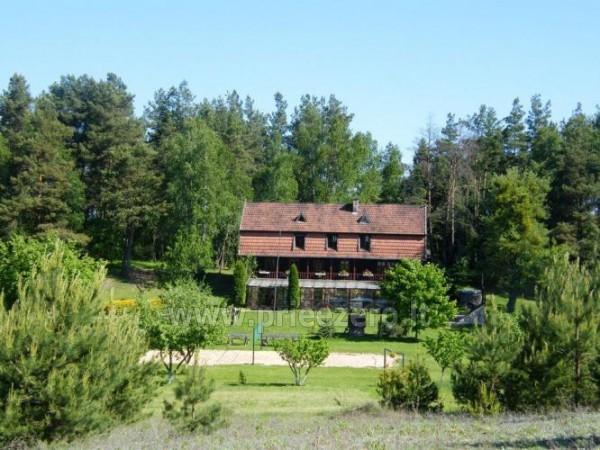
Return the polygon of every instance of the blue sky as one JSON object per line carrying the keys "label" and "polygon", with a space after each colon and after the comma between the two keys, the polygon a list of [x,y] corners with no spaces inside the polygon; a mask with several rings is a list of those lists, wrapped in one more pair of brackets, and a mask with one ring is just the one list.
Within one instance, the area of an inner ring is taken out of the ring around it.
{"label": "blue sky", "polygon": [[400,145],[407,161],[415,140],[431,116],[436,123],[442,124],[448,111],[467,116],[484,103],[494,106],[502,117],[508,112],[512,99],[517,96],[526,103],[535,92],[552,101],[555,120],[568,116],[580,100],[586,112],[593,113],[600,101],[600,2],[596,1],[336,1],[113,1],[14,1],[0,0],[0,85],[5,86],[12,72],[25,74],[35,95],[64,74],[89,74],[100,78],[110,71],[119,74],[136,96],[136,108],[140,114],[155,90],[187,80],[197,98],[213,97],[235,89],[242,95],[251,95],[261,110],[272,110],[274,92],[281,91],[292,108],[302,94],[327,95],[334,92],[355,115],[354,130],[370,130],[382,146],[389,140]]}

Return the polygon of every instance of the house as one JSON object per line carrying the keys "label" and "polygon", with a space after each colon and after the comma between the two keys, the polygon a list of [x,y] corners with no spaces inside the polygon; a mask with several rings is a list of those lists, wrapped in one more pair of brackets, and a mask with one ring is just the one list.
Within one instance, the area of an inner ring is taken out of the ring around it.
{"label": "house", "polygon": [[240,224],[239,256],[256,258],[256,269],[248,283],[248,306],[256,308],[287,308],[287,281],[288,271],[292,263],[296,264],[299,272],[303,308],[312,308],[344,306],[364,306],[378,302],[379,296],[379,283],[383,278],[385,270],[402,258],[426,259],[426,207],[394,204],[360,204],[357,200],[349,204],[283,203],[260,202],[245,203]]}

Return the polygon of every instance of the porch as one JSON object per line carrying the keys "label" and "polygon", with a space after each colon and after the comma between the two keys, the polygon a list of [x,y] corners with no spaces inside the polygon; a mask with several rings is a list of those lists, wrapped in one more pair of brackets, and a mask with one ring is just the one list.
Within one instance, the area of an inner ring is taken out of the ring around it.
{"label": "porch", "polygon": [[358,281],[382,281],[386,269],[392,265],[393,261],[362,259],[291,258],[259,257],[257,261],[257,268],[254,274],[255,278],[278,279],[288,279],[290,265],[295,264],[299,272],[299,279],[304,280]]}

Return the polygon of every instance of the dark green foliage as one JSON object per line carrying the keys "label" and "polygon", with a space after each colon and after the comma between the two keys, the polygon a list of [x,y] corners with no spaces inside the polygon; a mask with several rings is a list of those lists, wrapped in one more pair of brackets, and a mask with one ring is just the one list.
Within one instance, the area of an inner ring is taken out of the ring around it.
{"label": "dark green foliage", "polygon": [[290,308],[295,309],[299,309],[301,302],[301,293],[299,281],[299,276],[297,268],[295,264],[292,264],[290,267],[288,279],[288,303]]}
{"label": "dark green foliage", "polygon": [[222,409],[219,403],[206,404],[214,390],[214,380],[207,380],[205,367],[194,364],[187,372],[185,376],[181,377],[177,380],[174,388],[175,398],[173,401],[164,401],[163,416],[171,422],[176,428],[188,432],[194,432],[200,430],[208,432],[223,423],[222,413]]}
{"label": "dark green foliage", "polygon": [[29,278],[20,287],[17,301],[10,310],[0,309],[0,440],[3,445],[15,439],[24,441],[70,439],[88,432],[101,430],[135,416],[149,399],[154,387],[152,365],[140,364],[140,358],[146,350],[145,340],[133,316],[106,314],[104,302],[98,297],[104,277],[104,268],[96,271],[91,281],[64,265],[68,252],[62,244],[57,243],[50,253],[42,255]]}
{"label": "dark green foliage", "polygon": [[382,177],[381,200],[385,203],[402,203],[404,199],[404,166],[402,163],[401,154],[398,147],[390,143],[386,147],[382,171]]}
{"label": "dark green foliage", "polygon": [[161,296],[160,306],[154,306],[149,302],[142,302],[140,324],[148,339],[150,348],[159,352],[161,360],[167,372],[169,383],[173,378],[182,365],[190,363],[196,350],[221,341],[224,333],[224,318],[220,314],[220,305],[205,287],[198,287],[193,281],[183,279],[169,286]]}
{"label": "dark green foliage", "polygon": [[0,97],[0,131],[7,139],[11,146],[18,145],[19,138],[19,134],[23,131],[33,100],[29,91],[29,87],[24,76],[19,74],[15,74],[10,78],[7,90],[4,91]]}
{"label": "dark green foliage", "polygon": [[498,401],[505,406],[507,389],[513,372],[512,367],[525,339],[514,315],[499,311],[492,305],[486,312],[486,325],[475,330],[466,348],[467,363],[460,361],[453,365],[452,380],[452,388],[455,399],[471,411],[479,413],[492,413],[498,411]]}
{"label": "dark green foliage", "polygon": [[68,276],[75,276],[75,274],[84,281],[90,283],[96,278],[96,274],[101,268],[101,264],[91,258],[82,255],[80,251],[71,245],[67,245],[55,239],[41,240],[15,235],[8,240],[0,241],[0,284],[4,298],[5,307],[9,308],[17,300],[19,281],[26,282],[32,274],[34,268],[45,254],[54,252],[60,247],[60,253],[63,259],[61,264]]}
{"label": "dark green foliage", "polygon": [[246,294],[247,290],[246,286],[248,278],[248,269],[246,265],[243,260],[239,260],[235,263],[233,275],[234,289],[233,295],[234,295],[233,301],[235,305],[240,306],[245,306],[246,302]]}
{"label": "dark green foliage", "polygon": [[542,407],[548,409],[594,406],[600,403],[597,380],[594,374],[600,350],[600,334],[598,328],[600,321],[600,271],[597,265],[590,269],[580,265],[578,261],[570,262],[567,255],[555,256],[545,272],[536,294],[536,306],[524,309],[520,323],[525,335],[525,343],[514,365],[517,373],[511,385],[515,392],[509,400],[512,409],[533,409]]}
{"label": "dark green foliage", "polygon": [[303,336],[299,339],[294,341],[289,339],[274,342],[274,348],[279,354],[281,358],[287,362],[294,376],[294,382],[296,386],[300,386],[304,385],[309,374],[312,369],[321,365],[329,355],[329,348],[327,342],[321,339],[311,339]]}
{"label": "dark green foliage", "polygon": [[169,283],[187,279],[197,279],[204,269],[207,263],[209,257],[206,253],[210,251],[202,241],[200,236],[196,228],[181,228],[177,233],[171,246],[167,248],[164,258],[164,266],[163,281]]}
{"label": "dark green foliage", "polygon": [[335,322],[332,318],[326,317],[319,320],[319,324],[317,334],[320,337],[326,339],[334,337],[335,333]]}
{"label": "dark green foliage", "polygon": [[432,380],[425,366],[419,362],[412,362],[404,368],[384,370],[379,377],[377,388],[382,406],[397,409],[419,412],[439,411],[443,408],[439,401],[438,388]]}
{"label": "dark green foliage", "polygon": [[396,305],[399,320],[407,319],[411,321],[411,327],[417,339],[420,331],[429,328],[438,328],[444,325],[456,315],[456,306],[448,297],[447,293],[448,289],[443,271],[433,264],[423,264],[419,261],[413,260],[402,260],[386,272],[382,287],[382,294]]}
{"label": "dark green foliage", "polygon": [[531,295],[536,282],[548,257],[548,233],[543,221],[546,217],[545,200],[548,189],[547,180],[539,178],[533,172],[521,172],[516,169],[510,169],[507,173],[493,178],[489,198],[489,208],[492,212],[485,220],[486,239],[485,246],[488,279],[493,280],[497,286],[509,292],[509,311],[514,311],[517,295]]}
{"label": "dark green foliage", "polygon": [[75,170],[74,163],[64,147],[64,143],[70,130],[58,121],[56,113],[47,98],[41,98],[36,103],[35,111],[27,115],[18,134],[18,142],[13,145],[9,164],[11,175],[7,183],[5,195],[0,204],[0,222],[5,233],[20,232],[31,235],[52,233],[86,242],[85,238],[77,236],[74,232],[81,231],[83,224],[83,187]]}

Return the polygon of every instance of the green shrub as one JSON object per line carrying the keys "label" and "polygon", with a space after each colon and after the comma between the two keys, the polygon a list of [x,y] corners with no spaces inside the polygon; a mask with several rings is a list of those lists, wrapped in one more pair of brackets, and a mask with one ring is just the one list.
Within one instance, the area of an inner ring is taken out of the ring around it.
{"label": "green shrub", "polygon": [[295,264],[292,264],[289,271],[288,282],[288,304],[291,309],[299,309],[301,301],[301,294],[299,282],[299,276],[297,268]]}
{"label": "green shrub", "polygon": [[0,288],[4,295],[5,308],[9,308],[16,301],[18,294],[18,284],[20,279],[27,281],[34,267],[44,255],[60,247],[63,260],[62,264],[67,274],[72,275],[76,274],[83,279],[91,283],[96,277],[96,272],[102,268],[101,263],[89,257],[85,256],[75,247],[67,244],[57,239],[51,239],[43,240],[14,235],[7,241],[0,241]]}
{"label": "green shrub", "polygon": [[220,305],[215,303],[215,299],[206,287],[197,285],[194,281],[182,279],[168,286],[161,296],[161,302],[160,307],[153,306],[150,301],[140,302],[140,326],[145,332],[151,349],[158,351],[163,364],[167,371],[168,379],[170,383],[182,365],[190,362],[196,350],[217,342],[221,342],[225,329],[224,318],[220,314]]}
{"label": "green shrub", "polygon": [[403,319],[396,323],[395,318],[391,317],[383,320],[378,324],[378,335],[382,337],[394,338],[407,337],[412,328],[412,321],[409,319]]}
{"label": "green shrub", "polygon": [[288,340],[278,341],[274,343],[274,348],[279,354],[283,360],[287,362],[293,374],[295,384],[298,386],[304,385],[307,377],[312,368],[320,366],[325,360],[329,354],[329,350],[327,342],[321,339],[312,340],[303,336],[297,341],[286,339]]}
{"label": "green shrub", "polygon": [[435,338],[429,337],[424,340],[424,345],[428,352],[440,367],[442,379],[446,369],[457,363],[460,363],[465,353],[466,341],[465,336],[461,331],[442,330]]}
{"label": "green shrub", "polygon": [[17,300],[9,311],[0,307],[0,445],[19,439],[23,441],[69,439],[93,431],[98,431],[135,416],[149,399],[154,390],[154,365],[140,364],[140,359],[147,349],[145,340],[133,315],[105,313],[104,302],[98,297],[104,278],[105,271],[102,267],[91,282],[64,263],[70,251],[63,243],[56,242],[51,253],[43,255],[27,280],[20,287]]}
{"label": "green shrub", "polygon": [[[461,361],[453,365],[452,380],[452,390],[457,402],[465,406],[467,410],[482,413],[493,413],[497,408],[496,401],[502,405],[506,405],[506,395],[507,389],[513,382],[520,385],[517,381],[513,365],[523,343],[523,333],[514,315],[498,310],[493,304],[487,307],[486,316],[486,324],[474,331],[466,347],[467,364]],[[488,400],[494,398],[494,403]]]}
{"label": "green shrub", "polygon": [[217,403],[205,405],[214,391],[214,380],[207,380],[205,367],[194,364],[188,371],[187,375],[178,379],[174,387],[175,398],[172,402],[164,401],[163,416],[171,422],[178,429],[189,432],[194,432],[201,429],[206,432],[210,431],[216,427],[223,423],[221,405]]}
{"label": "green shrub", "polygon": [[377,390],[380,397],[381,406],[397,409],[419,412],[438,411],[442,408],[439,398],[438,386],[433,382],[425,366],[417,362],[412,362],[404,368],[392,369],[384,370],[381,374],[378,381]]}
{"label": "green shrub", "polygon": [[233,291],[233,301],[235,305],[240,306],[246,306],[246,294],[247,290],[246,286],[248,279],[248,270],[245,263],[241,260],[237,260],[234,266],[233,277],[234,286]]}
{"label": "green shrub", "polygon": [[322,338],[332,338],[335,334],[335,323],[333,319],[328,317],[319,319],[319,325],[317,335]]}
{"label": "green shrub", "polygon": [[238,378],[239,376],[239,384],[242,385],[246,385],[247,383],[247,377],[244,371],[240,370],[239,373]]}

